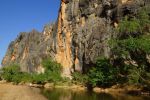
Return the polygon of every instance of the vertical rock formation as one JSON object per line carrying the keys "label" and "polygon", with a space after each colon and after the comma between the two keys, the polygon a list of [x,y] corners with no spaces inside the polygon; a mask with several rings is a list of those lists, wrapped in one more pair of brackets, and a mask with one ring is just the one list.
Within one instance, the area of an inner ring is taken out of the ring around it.
{"label": "vertical rock formation", "polygon": [[[51,26],[47,26],[44,28],[43,35],[37,32],[33,32],[26,34],[21,34],[15,41],[11,43],[5,56],[3,60],[2,64],[5,65],[14,61],[21,64],[23,70],[36,71],[42,71],[38,68],[42,68],[40,64],[43,58],[47,57],[51,57],[63,66],[63,70],[62,75],[70,78],[71,71],[78,71],[82,72],[86,71],[89,67],[95,63],[96,58],[104,56],[106,57],[110,57],[111,53],[108,43],[108,40],[112,37],[118,36],[114,33],[114,29],[118,24],[120,19],[124,16],[130,14],[134,15],[142,7],[147,3],[147,0],[61,0],[60,8],[57,22]],[[30,44],[30,41],[35,42]]]}
{"label": "vertical rock formation", "polygon": [[67,5],[66,3],[70,2],[66,0],[62,0],[61,4],[61,8],[59,14],[57,26],[57,30],[56,43],[57,44],[56,47],[56,53],[55,58],[59,64],[60,62],[61,64],[64,68],[63,69],[63,73],[65,76],[70,74],[70,70],[73,65],[72,60],[73,62],[72,56],[72,52],[71,48],[72,42],[71,44],[72,40],[72,27],[70,27],[68,20],[67,22],[67,17],[66,13]]}
{"label": "vertical rock formation", "polygon": [[64,68],[63,74],[66,76],[70,75],[71,71],[86,71],[87,68],[91,65],[95,63],[95,59],[102,56],[109,57],[111,52],[110,51],[108,43],[107,43],[110,38],[116,36],[113,31],[113,28],[116,27],[118,22],[121,17],[126,15],[127,14],[132,13],[136,13],[139,8],[144,5],[144,1],[142,0],[62,0],[58,18],[57,27],[56,42],[55,40],[56,51],[55,60],[60,63],[61,63]]}
{"label": "vertical rock formation", "polygon": [[3,65],[7,65],[11,63],[17,63],[22,64],[20,65],[24,67],[21,67],[22,71],[32,72],[37,70],[36,69],[36,68],[32,66],[39,64],[37,65],[40,65],[37,60],[39,60],[41,59],[38,59],[38,55],[36,54],[38,54],[36,49],[38,49],[38,45],[40,42],[41,34],[38,32],[34,30],[32,32],[28,33],[24,32],[20,33],[20,34],[15,41],[11,42],[11,43],[8,48],[6,55],[3,60],[2,63]]}

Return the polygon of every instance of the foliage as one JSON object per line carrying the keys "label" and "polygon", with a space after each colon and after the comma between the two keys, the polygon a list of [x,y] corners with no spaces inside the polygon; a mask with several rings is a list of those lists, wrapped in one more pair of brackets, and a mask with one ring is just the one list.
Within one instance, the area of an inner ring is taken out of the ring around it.
{"label": "foliage", "polygon": [[[123,36],[120,38],[114,39],[109,41],[114,58],[113,58],[115,63],[118,63],[118,65],[116,64],[113,65],[118,67],[120,78],[118,78],[125,81],[123,82],[127,82],[133,84],[137,84],[145,82],[148,80],[149,80],[149,73],[150,69],[149,67],[149,63],[146,56],[150,54],[150,36],[149,32],[150,26],[150,15],[149,17],[147,8],[143,8],[137,15],[137,16],[132,17],[132,18],[127,16],[123,19],[121,21],[119,24],[118,31]],[[117,60],[115,59],[122,59],[121,61]],[[123,34],[127,34],[127,36],[125,35]],[[124,73],[125,72],[127,73]]]}
{"label": "foliage", "polygon": [[140,34],[144,34],[145,32],[149,32],[150,28],[149,29],[150,25],[150,21],[149,10],[147,9],[150,9],[145,7],[143,8],[138,12],[137,16],[131,17],[125,16],[121,21],[118,26],[119,26],[117,29],[118,33],[122,35],[123,35],[123,38],[125,38],[124,36],[134,36],[132,35],[138,36]]}
{"label": "foliage", "polygon": [[45,71],[49,72],[49,71],[57,73],[60,73],[61,71],[61,65],[55,61],[54,61],[50,58],[43,60],[42,64],[45,69]]}
{"label": "foliage", "polygon": [[62,80],[61,73],[61,69],[62,71],[61,67],[62,68],[60,64],[54,61],[53,62],[50,58],[48,59],[43,60],[42,64],[45,69],[45,75],[48,76],[47,79],[47,81],[52,82],[57,82]]}
{"label": "foliage", "polygon": [[33,73],[35,74],[31,74],[32,79],[31,82],[33,83],[40,84],[44,84],[46,80],[47,76],[44,74],[39,74]]}
{"label": "foliage", "polygon": [[2,69],[2,78],[8,81],[9,82],[13,82],[17,83],[22,82],[30,82],[38,84],[44,84],[46,82],[53,82],[55,83],[62,80],[61,73],[60,75],[61,71],[61,65],[56,62],[55,62],[50,59],[45,59],[47,60],[43,60],[42,65],[43,63],[43,66],[45,69],[46,70],[45,73],[38,74],[36,73],[31,73],[21,72],[20,69],[19,65],[14,64],[8,65],[10,66],[4,67]]}
{"label": "foliage", "polygon": [[109,59],[103,58],[99,58],[96,63],[96,66],[91,69],[88,74],[89,79],[88,77],[89,84],[92,84],[92,86],[98,86],[96,85],[101,86],[102,86],[106,87],[104,86],[109,86],[113,85],[116,81],[115,78],[116,80],[117,72],[117,68],[114,68],[110,63]]}
{"label": "foliage", "polygon": [[21,82],[32,82],[33,79],[31,74],[24,72],[23,71],[20,75],[21,77],[22,75],[22,77],[20,81]]}
{"label": "foliage", "polygon": [[135,68],[137,67],[133,67],[133,68],[129,70],[128,81],[130,84],[136,84],[140,82],[140,76],[141,72],[140,71],[142,70]]}
{"label": "foliage", "polygon": [[[149,72],[145,69],[147,68],[145,65],[141,66],[136,66],[129,63],[127,64],[124,63],[125,61],[124,59],[123,63],[124,64],[122,64],[118,62],[114,60],[112,61],[115,62],[113,63],[110,63],[110,60],[105,58],[101,58],[97,60],[96,65],[96,66],[91,68],[88,73],[88,84],[91,84],[93,88],[94,87],[97,86],[104,87],[108,87],[118,83],[122,84],[126,83],[133,84],[141,84],[147,82],[148,79],[149,81],[150,76]],[[114,64],[115,63],[119,63],[118,65]]]}
{"label": "foliage", "polygon": [[84,74],[82,74],[79,72],[74,72],[73,74],[72,72],[73,83],[77,84],[81,84],[85,85],[87,82],[88,76]]}
{"label": "foliage", "polygon": [[143,28],[142,30],[144,31],[144,28],[149,25],[150,25],[150,19],[149,12],[150,8],[148,7],[144,7],[144,8],[140,10],[137,16],[137,19],[139,19],[140,26]]}
{"label": "foliage", "polygon": [[[2,72],[2,78],[3,78],[8,81],[10,82],[13,81],[18,82],[18,80],[22,79],[21,78],[20,75],[19,77],[15,77],[18,76],[18,75],[20,72],[20,67],[19,66],[15,64],[11,64],[10,66],[3,67],[2,70],[3,74]],[[20,78],[21,79],[19,79],[19,78]]]}
{"label": "foliage", "polygon": [[119,22],[119,26],[118,31],[121,33],[126,33],[131,34],[129,33],[137,32],[137,30],[140,31],[139,28],[140,30],[140,23],[138,19],[134,18],[129,20],[130,19],[126,16],[121,22],[120,24]]}
{"label": "foliage", "polygon": [[63,80],[60,74],[61,73],[49,72],[46,74],[48,76],[47,79],[48,82],[52,82],[56,83]]}
{"label": "foliage", "polygon": [[[132,38],[134,37],[128,37],[130,38],[120,40],[118,39],[111,41],[112,45],[113,56],[114,54],[116,58],[114,59],[122,58],[124,64],[121,64],[123,65],[119,67],[120,72],[121,71],[125,71],[127,73],[119,73],[124,76],[126,76],[122,78],[126,81],[123,82],[127,82],[133,84],[137,84],[145,82],[147,76],[146,73],[150,73],[148,71],[150,70],[148,66],[149,66],[147,60],[146,55],[150,54],[150,36],[148,35],[143,35],[138,37]],[[136,66],[130,63],[128,63],[128,65],[125,64],[126,61],[135,62],[137,64]],[[124,66],[129,66],[124,70],[120,68],[122,67],[126,68]],[[122,79],[121,77],[120,79]]]}
{"label": "foliage", "polygon": [[146,35],[144,35],[136,38],[130,37],[126,39],[120,40],[115,39],[117,40],[111,40],[111,47],[113,51],[113,53],[119,56],[128,56],[129,54],[129,53],[133,52],[140,51],[144,52],[148,54],[150,53],[150,36]]}

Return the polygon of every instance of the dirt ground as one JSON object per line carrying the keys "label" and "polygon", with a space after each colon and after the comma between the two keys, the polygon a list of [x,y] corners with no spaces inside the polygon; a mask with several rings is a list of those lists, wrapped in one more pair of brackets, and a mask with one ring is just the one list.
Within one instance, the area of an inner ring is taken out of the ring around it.
{"label": "dirt ground", "polygon": [[47,100],[44,96],[40,94],[40,89],[27,87],[28,86],[18,86],[10,84],[0,84],[0,100]]}

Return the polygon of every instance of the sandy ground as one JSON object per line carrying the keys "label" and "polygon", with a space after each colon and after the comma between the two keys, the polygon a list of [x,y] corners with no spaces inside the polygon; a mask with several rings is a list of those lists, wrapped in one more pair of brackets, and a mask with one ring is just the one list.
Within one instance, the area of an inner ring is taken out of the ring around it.
{"label": "sandy ground", "polygon": [[36,88],[32,88],[25,86],[19,86],[8,84],[0,84],[0,100],[47,100],[44,96],[40,94],[40,90]]}

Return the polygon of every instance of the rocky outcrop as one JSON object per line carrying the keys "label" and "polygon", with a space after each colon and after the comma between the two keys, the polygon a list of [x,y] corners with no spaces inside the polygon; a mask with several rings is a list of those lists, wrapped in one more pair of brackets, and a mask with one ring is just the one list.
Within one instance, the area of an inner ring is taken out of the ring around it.
{"label": "rocky outcrop", "polygon": [[96,58],[101,56],[110,57],[111,53],[109,46],[107,42],[112,37],[118,36],[113,32],[114,28],[118,26],[119,21],[123,16],[128,15],[132,16],[136,15],[138,10],[149,3],[147,0],[61,0],[61,3],[57,23],[50,26],[46,26],[42,34],[38,32],[34,31],[26,34],[22,32],[19,37],[15,41],[11,43],[6,54],[3,61],[3,66],[11,62],[16,62],[21,64],[22,70],[29,71],[37,71],[41,72],[41,60],[46,57],[51,57],[63,66],[63,71],[62,75],[65,76],[70,77],[71,72],[76,71],[85,72],[88,68],[88,67],[95,63]]}
{"label": "rocky outcrop", "polygon": [[110,57],[111,53],[109,46],[107,42],[112,37],[116,37],[115,32],[114,34],[113,29],[118,26],[119,21],[123,16],[128,15],[135,15],[140,8],[144,6],[146,1],[140,0],[62,0],[60,9],[59,14],[57,26],[56,43],[56,53],[55,58],[58,62],[62,64],[63,66],[65,76],[70,75],[71,70],[72,71],[86,71],[86,69],[90,66],[95,63],[96,58],[103,56],[108,57]]}
{"label": "rocky outcrop", "polygon": [[21,69],[24,71],[31,71],[31,72],[35,70],[33,66],[32,67],[32,63],[36,64],[37,63],[36,59],[37,61],[37,50],[36,50],[38,47],[39,42],[40,44],[40,33],[34,30],[32,32],[28,33],[24,32],[20,33],[20,34],[15,41],[11,42],[8,48],[6,55],[3,60],[2,64],[5,65],[12,63],[18,63],[22,65]]}
{"label": "rocky outcrop", "polygon": [[[11,42],[9,46],[6,54],[2,62],[2,65],[5,66],[6,66],[13,63],[18,64],[21,66],[21,70],[27,72],[38,72],[40,73],[44,71],[44,70],[41,65],[41,61],[47,56],[51,56],[47,53],[48,49],[48,46],[46,45],[49,45],[48,42],[46,35],[49,33],[47,31],[47,34],[42,34],[35,30],[32,30],[32,31],[28,33],[24,32],[21,32],[15,41]],[[45,43],[44,45],[42,44]]]}

